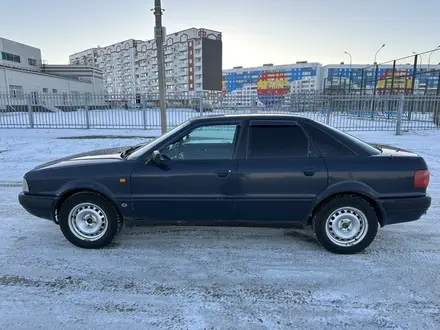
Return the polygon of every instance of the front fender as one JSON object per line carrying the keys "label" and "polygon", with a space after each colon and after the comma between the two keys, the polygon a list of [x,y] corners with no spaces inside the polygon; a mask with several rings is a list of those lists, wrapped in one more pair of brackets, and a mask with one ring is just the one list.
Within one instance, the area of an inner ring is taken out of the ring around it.
{"label": "front fender", "polygon": [[[357,181],[341,181],[330,186],[326,189],[317,195],[313,200],[309,211],[308,216],[312,215],[313,212],[320,203],[326,199],[332,196],[344,193],[348,194],[351,193],[360,195],[364,196],[373,201],[379,198],[379,194],[374,190],[370,187],[364,183]],[[383,215],[384,211],[380,203],[376,203]],[[304,220],[307,222],[308,218]]]}
{"label": "front fender", "polygon": [[130,200],[124,201],[118,200],[112,191],[107,187],[101,183],[93,180],[76,179],[68,182],[61,186],[56,192],[56,194],[58,201],[62,199],[66,195],[75,191],[87,190],[96,192],[108,198],[117,208],[124,218],[132,218],[133,216],[132,207],[122,207],[121,204],[125,203],[127,206],[131,204]]}

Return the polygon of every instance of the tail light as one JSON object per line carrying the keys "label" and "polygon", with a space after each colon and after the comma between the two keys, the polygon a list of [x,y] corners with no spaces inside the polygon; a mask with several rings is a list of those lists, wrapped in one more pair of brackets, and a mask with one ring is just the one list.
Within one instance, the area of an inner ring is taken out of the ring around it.
{"label": "tail light", "polygon": [[430,179],[430,174],[429,170],[416,170],[414,174],[414,188],[421,188],[423,189],[428,187]]}

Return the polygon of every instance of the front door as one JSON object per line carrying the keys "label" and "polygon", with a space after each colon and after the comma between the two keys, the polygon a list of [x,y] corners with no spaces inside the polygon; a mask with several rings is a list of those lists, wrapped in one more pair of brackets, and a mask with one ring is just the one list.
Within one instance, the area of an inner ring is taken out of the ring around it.
{"label": "front door", "polygon": [[241,222],[266,222],[271,223],[284,222],[291,223],[305,220],[313,199],[327,187],[327,169],[324,160],[316,154],[314,148],[301,127],[294,122],[278,122],[250,121],[249,134],[247,153],[245,159],[239,161],[238,174],[237,201],[237,213]]}
{"label": "front door", "polygon": [[136,219],[148,220],[153,222],[174,223],[182,223],[206,225],[222,220],[227,220],[234,216],[235,207],[234,202],[234,195],[236,191],[238,162],[235,158],[236,146],[240,131],[240,123],[207,125],[196,127],[188,133],[178,137],[173,141],[159,150],[164,161],[159,165],[151,162],[137,164],[132,174],[131,181],[132,201]]}

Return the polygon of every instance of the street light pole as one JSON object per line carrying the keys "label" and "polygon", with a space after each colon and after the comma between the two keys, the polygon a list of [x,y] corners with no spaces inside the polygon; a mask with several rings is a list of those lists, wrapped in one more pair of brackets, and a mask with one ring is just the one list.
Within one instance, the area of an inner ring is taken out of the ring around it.
{"label": "street light pole", "polygon": [[164,36],[163,34],[164,30],[162,26],[162,11],[164,11],[161,7],[161,0],[155,0],[154,14],[155,16],[155,38],[157,49],[158,74],[159,88],[159,102],[161,117],[161,130],[162,134],[167,133],[167,118],[166,114],[165,91],[165,82],[164,59],[164,55],[163,46]]}
{"label": "street light pole", "polygon": [[377,59],[377,55],[381,49],[385,47],[385,44],[383,44],[377,51],[375,54],[374,59],[374,63],[372,64],[376,65],[377,64],[376,59]]}
{"label": "street light pole", "polygon": [[375,109],[375,104],[374,100],[376,93],[378,78],[378,70],[377,59],[377,55],[381,49],[385,47],[385,44],[383,44],[377,51],[375,54],[374,59],[375,70],[374,87],[373,94],[373,98],[371,102],[371,111],[373,112]]}
{"label": "street light pole", "polygon": [[430,52],[428,63],[428,72],[430,68],[431,55],[432,57],[433,52],[439,49],[440,49],[440,45],[438,46],[433,50]]}
{"label": "street light pole", "polygon": [[349,93],[351,92],[351,88],[352,76],[352,55],[346,51],[343,52],[348,55],[349,55],[350,59],[350,67],[349,82]]}

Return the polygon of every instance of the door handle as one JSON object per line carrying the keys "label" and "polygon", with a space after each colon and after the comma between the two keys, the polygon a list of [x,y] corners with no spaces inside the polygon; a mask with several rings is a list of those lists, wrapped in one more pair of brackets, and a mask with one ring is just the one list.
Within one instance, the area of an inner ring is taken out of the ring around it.
{"label": "door handle", "polygon": [[226,171],[228,172],[217,172],[217,175],[220,177],[227,177],[231,172],[231,170]]}
{"label": "door handle", "polygon": [[303,172],[305,176],[313,176],[315,174],[316,170],[317,169],[310,168],[312,169],[304,169]]}

